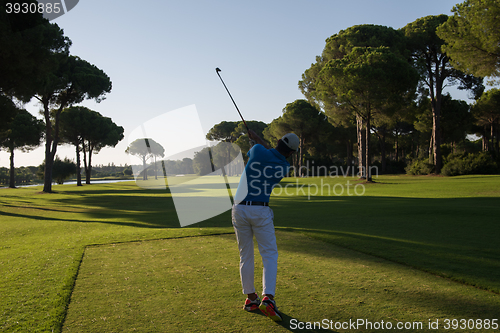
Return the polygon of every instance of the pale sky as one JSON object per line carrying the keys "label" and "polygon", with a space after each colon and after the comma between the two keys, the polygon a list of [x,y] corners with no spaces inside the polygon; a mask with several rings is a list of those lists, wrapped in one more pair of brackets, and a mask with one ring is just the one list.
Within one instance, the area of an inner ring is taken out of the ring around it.
{"label": "pale sky", "polygon": [[[131,164],[129,156],[124,152],[128,144],[128,136],[140,125],[174,110],[195,105],[200,119],[194,124],[201,127],[205,133],[214,125],[222,121],[239,121],[239,116],[214,70],[221,67],[221,75],[246,120],[258,120],[268,123],[280,116],[285,105],[303,97],[297,86],[302,74],[322,51],[327,38],[343,29],[360,24],[373,24],[389,26],[396,29],[427,15],[449,14],[458,0],[301,0],[255,0],[251,1],[161,0],[132,1],[128,0],[81,0],[75,8],[52,22],[58,24],[72,41],[71,53],[99,67],[111,78],[113,89],[101,103],[86,101],[81,104],[110,118],[125,129],[125,138],[114,148],[106,148],[93,157],[93,165],[113,163],[117,165]],[[15,166],[40,165],[44,158],[44,146],[28,153],[15,152]],[[58,156],[75,159],[74,146],[58,146]],[[5,151],[0,151],[0,167],[9,167],[9,157]],[[40,119],[39,106],[33,101],[25,107]],[[466,94],[452,91],[452,97],[466,100]]]}

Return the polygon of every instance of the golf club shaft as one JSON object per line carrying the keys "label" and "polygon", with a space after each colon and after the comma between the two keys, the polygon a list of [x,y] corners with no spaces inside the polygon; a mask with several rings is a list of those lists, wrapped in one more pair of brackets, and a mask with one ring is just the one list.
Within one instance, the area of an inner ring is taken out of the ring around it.
{"label": "golf club shaft", "polygon": [[223,80],[219,73],[220,69],[218,69],[217,67],[216,72],[224,86],[238,112],[247,130],[248,133],[249,129],[244,119],[235,102],[233,98]]}

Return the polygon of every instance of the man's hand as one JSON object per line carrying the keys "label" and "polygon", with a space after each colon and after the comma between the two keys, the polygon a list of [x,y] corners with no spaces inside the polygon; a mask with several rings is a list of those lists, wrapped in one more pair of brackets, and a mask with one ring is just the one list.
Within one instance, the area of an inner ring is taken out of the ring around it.
{"label": "man's hand", "polygon": [[263,140],[258,136],[256,132],[250,129],[248,131],[249,138],[254,141],[258,144],[259,144],[263,145],[266,149],[270,149],[269,145]]}
{"label": "man's hand", "polygon": [[256,138],[258,138],[258,136],[255,131],[254,131],[250,129],[248,131],[249,138],[252,140],[256,141]]}

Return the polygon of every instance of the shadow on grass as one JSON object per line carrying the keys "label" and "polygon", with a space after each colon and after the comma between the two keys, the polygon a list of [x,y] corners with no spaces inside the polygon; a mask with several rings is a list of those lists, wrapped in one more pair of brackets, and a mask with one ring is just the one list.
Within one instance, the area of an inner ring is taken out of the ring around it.
{"label": "shadow on grass", "polygon": [[[498,197],[420,198],[365,196],[318,196],[314,197],[294,196],[272,197],[271,204],[275,214],[275,227],[280,228],[292,228],[310,236],[330,243],[401,263],[441,276],[500,293],[500,249],[497,245],[500,228],[498,221]],[[0,211],[0,215],[37,220],[84,223],[98,223],[141,228],[181,228],[170,192],[163,190],[146,190],[131,184],[114,185],[83,189],[79,188],[65,189],[51,199],[44,198],[50,205],[40,205],[27,208],[23,202],[3,201],[9,209]],[[230,210],[219,215],[185,228],[231,227]],[[194,210],[203,208],[193,206]]]}
{"label": "shadow on grass", "polygon": [[0,211],[0,215],[2,215],[8,217],[13,217],[29,219],[37,220],[50,221],[57,221],[76,222],[88,222],[84,220],[66,219],[62,219],[44,216],[32,215],[15,213]]}
{"label": "shadow on grass", "polygon": [[[489,302],[471,297],[465,297],[462,295],[451,295],[441,290],[431,289],[427,291],[419,288],[418,293],[397,291],[397,293],[389,287],[383,291],[389,297],[402,297],[407,306],[416,305],[434,309],[436,313],[443,311],[457,318],[483,318],[488,315],[495,315],[498,311],[498,300],[500,296],[491,292],[491,300],[497,299],[495,301]],[[296,243],[284,242],[280,242],[279,249],[281,251],[295,253],[300,253],[311,258],[314,263],[314,256],[322,260],[342,261],[352,264],[356,263],[365,268],[376,266],[388,270],[395,270],[399,272],[411,271],[412,269],[408,263],[400,263],[385,257],[378,256],[352,250],[345,247],[336,246],[329,248],[333,243],[330,241],[324,241],[315,235],[310,238],[311,234],[303,230],[300,233],[306,236],[310,240],[314,240],[318,243],[318,248],[306,246]],[[444,279],[441,281],[448,281],[449,285],[454,285],[458,286],[463,285],[463,281],[458,281],[453,275],[451,279]],[[415,267],[417,276],[425,276],[430,270],[424,267]],[[470,294],[475,294],[482,291],[472,289],[477,286],[469,282]],[[292,235],[298,232],[292,229],[279,229]],[[446,263],[441,262],[441,266],[435,269],[447,270]],[[325,230],[321,234],[329,234]],[[487,281],[484,283],[491,283],[491,281]],[[375,288],[372,292],[376,292]]]}
{"label": "shadow on grass", "polygon": [[284,198],[276,201],[275,211],[275,225],[286,230],[295,229],[317,239],[421,269],[428,272],[495,292],[500,294],[500,250],[497,245],[500,226],[498,222],[498,197],[446,198],[436,199],[420,198],[343,196],[345,197],[318,197],[305,200],[298,198]]}

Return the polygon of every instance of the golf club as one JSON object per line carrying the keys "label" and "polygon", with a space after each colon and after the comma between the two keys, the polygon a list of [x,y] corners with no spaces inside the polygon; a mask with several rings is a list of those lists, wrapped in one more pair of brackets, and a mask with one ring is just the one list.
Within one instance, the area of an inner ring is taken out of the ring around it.
{"label": "golf club", "polygon": [[221,70],[221,69],[217,67],[215,70],[225,88],[229,95],[239,114],[247,130],[248,133],[249,129],[243,117],[236,104],[227,87],[224,82],[219,73]]}

